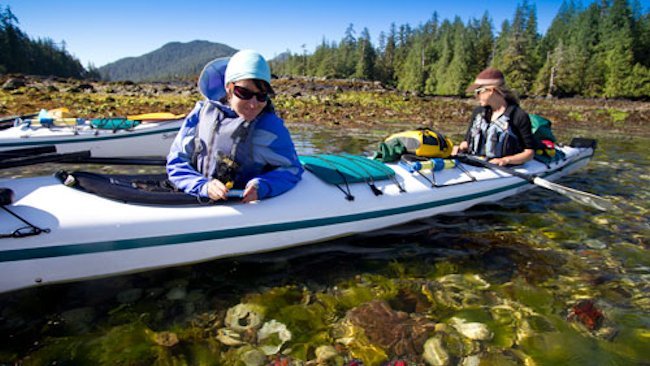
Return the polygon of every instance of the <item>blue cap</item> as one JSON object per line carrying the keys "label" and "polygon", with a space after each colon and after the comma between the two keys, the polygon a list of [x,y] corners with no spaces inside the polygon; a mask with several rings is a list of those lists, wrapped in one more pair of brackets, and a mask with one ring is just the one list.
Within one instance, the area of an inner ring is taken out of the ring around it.
{"label": "blue cap", "polygon": [[225,73],[230,57],[221,57],[209,62],[203,69],[198,80],[198,84],[199,92],[206,98],[210,100],[217,101],[221,100],[222,98],[226,96],[226,92],[224,78]]}
{"label": "blue cap", "polygon": [[241,50],[231,57],[225,72],[225,86],[231,82],[248,79],[257,79],[265,81],[270,85],[271,79],[271,74],[269,65],[262,55],[253,50],[245,49],[247,50]]}

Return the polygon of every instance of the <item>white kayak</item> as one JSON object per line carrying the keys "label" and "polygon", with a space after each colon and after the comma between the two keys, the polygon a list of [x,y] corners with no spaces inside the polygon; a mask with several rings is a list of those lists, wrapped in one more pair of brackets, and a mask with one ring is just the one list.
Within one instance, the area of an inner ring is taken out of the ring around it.
{"label": "white kayak", "polygon": [[166,156],[175,137],[181,126],[183,119],[179,119],[141,123],[134,127],[126,129],[98,129],[87,123],[81,125],[44,127],[40,125],[32,125],[25,123],[0,131],[0,152],[49,146],[55,146],[57,153],[71,153],[83,151],[89,151],[91,157],[105,158],[114,157],[131,157],[140,156],[162,157]]}
{"label": "white kayak", "polygon": [[[94,278],[194,263],[225,257],[276,250],[379,229],[442,213],[461,211],[480,203],[499,200],[535,187],[521,178],[496,170],[464,164],[435,172],[435,187],[431,180],[431,171],[412,172],[400,164],[385,164],[386,168],[395,173],[393,179],[375,181],[374,185],[382,194],[370,189],[367,183],[348,184],[353,200],[346,199],[345,189],[326,183],[308,170],[295,188],[280,196],[248,204],[231,201],[226,203],[185,205],[161,205],[126,203],[62,184],[61,179],[54,176],[1,180],[0,187],[14,191],[13,202],[0,211],[0,293],[27,287]],[[595,148],[562,146],[565,158],[548,166],[534,160],[516,168],[519,173],[534,174],[547,180],[555,180],[587,164],[593,155]],[[10,237],[13,232],[35,234],[22,237]]]}

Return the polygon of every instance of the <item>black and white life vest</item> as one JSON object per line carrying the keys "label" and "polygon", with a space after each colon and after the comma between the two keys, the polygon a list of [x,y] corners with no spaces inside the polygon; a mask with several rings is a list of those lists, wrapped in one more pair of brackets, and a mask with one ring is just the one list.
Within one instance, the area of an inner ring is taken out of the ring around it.
{"label": "black and white life vest", "polygon": [[490,121],[491,115],[491,110],[487,107],[484,113],[477,113],[473,121],[470,130],[469,153],[476,155],[485,156],[488,158],[497,158],[512,155],[523,151],[520,140],[514,132],[512,126],[511,119],[512,113],[516,106],[511,105],[507,107],[505,112],[494,121]]}
{"label": "black and white life vest", "polygon": [[[237,116],[230,117],[214,102],[206,101],[200,111],[200,122],[197,126],[195,138],[195,148],[192,162],[195,168],[205,176],[218,179],[224,183],[231,182],[236,184],[238,172],[241,167],[253,166],[252,141],[250,132],[255,121],[246,121],[242,118]],[[205,123],[205,121],[212,121],[212,123]]]}

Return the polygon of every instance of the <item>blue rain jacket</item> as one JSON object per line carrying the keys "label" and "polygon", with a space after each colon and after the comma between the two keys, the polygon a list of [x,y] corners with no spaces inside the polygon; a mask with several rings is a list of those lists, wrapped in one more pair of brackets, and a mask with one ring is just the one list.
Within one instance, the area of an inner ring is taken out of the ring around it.
{"label": "blue rain jacket", "polygon": [[[246,143],[251,144],[252,155],[245,161],[238,161],[239,168],[235,185],[257,184],[258,189],[258,198],[262,199],[279,195],[293,188],[300,180],[303,170],[290,135],[283,122],[274,112],[264,111],[251,123],[250,137]],[[209,123],[215,125],[220,121],[216,120],[201,121],[201,110],[206,102],[217,106],[224,113],[218,114],[219,118],[237,118],[236,113],[226,105],[213,101],[200,101],[186,118],[170,150],[167,160],[167,171],[169,179],[177,188],[191,195],[208,198],[207,187],[212,172],[202,172],[193,165],[193,160],[199,123]],[[198,154],[205,153],[205,148]]]}

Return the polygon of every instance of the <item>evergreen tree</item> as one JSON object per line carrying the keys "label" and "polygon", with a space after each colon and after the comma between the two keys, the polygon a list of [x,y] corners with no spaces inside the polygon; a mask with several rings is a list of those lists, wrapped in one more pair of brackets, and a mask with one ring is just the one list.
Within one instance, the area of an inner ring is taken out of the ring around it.
{"label": "evergreen tree", "polygon": [[328,44],[324,40],[312,55],[291,55],[282,62],[285,70],[329,77],[356,77],[378,80],[403,90],[448,95],[462,94],[464,88],[487,64],[503,70],[510,86],[519,93],[562,96],[579,95],[601,97],[641,96],[647,95],[650,60],[650,15],[641,9],[638,0],[604,0],[593,3],[585,9],[572,0],[564,1],[546,34],[542,36],[538,35],[536,8],[525,0],[515,10],[513,18],[503,22],[498,37],[494,37],[492,22],[487,11],[480,20],[471,19],[465,27],[457,17],[453,24],[446,19],[439,25],[437,13],[424,24],[414,28],[407,24],[397,27],[392,23],[388,32],[380,34],[378,48],[374,48],[366,28],[356,39],[353,24],[349,25],[341,42]]}
{"label": "evergreen tree", "polygon": [[425,69],[425,54],[424,37],[414,37],[411,47],[408,48],[408,53],[401,66],[399,71],[398,84],[398,89],[406,90],[419,93],[424,91],[424,86],[426,78]]}
{"label": "evergreen tree", "polygon": [[468,71],[470,75],[476,75],[490,64],[494,50],[494,41],[492,21],[487,12],[485,12],[479,23],[478,27],[475,31],[476,36],[475,38],[473,52],[469,55],[471,56]]}
{"label": "evergreen tree", "polygon": [[373,80],[375,76],[375,72],[376,52],[371,42],[369,30],[365,27],[358,41],[358,58],[355,70],[354,76],[358,78],[369,80]]}
{"label": "evergreen tree", "polygon": [[[460,95],[464,94],[464,90],[468,83],[469,78],[473,77],[468,72],[469,51],[467,48],[466,35],[466,31],[461,19],[457,16],[451,29],[450,37],[446,37],[448,41],[446,45],[448,49],[443,51],[444,56],[441,59],[450,59],[444,68],[441,64],[441,68],[437,70],[438,82],[436,90],[437,94],[446,95]],[[449,51],[451,51],[451,58],[449,58]]]}
{"label": "evergreen tree", "polygon": [[628,96],[633,94],[631,87],[630,79],[633,66],[633,39],[631,31],[631,25],[632,21],[630,7],[626,0],[613,0],[612,6],[608,8],[602,24],[601,32],[603,48],[602,51],[606,68],[604,94],[607,97]]}
{"label": "evergreen tree", "polygon": [[512,25],[507,34],[503,36],[505,39],[499,42],[501,46],[505,45],[505,48],[498,49],[499,54],[495,56],[495,66],[501,70],[506,76],[509,86],[520,93],[526,94],[530,91],[536,72],[536,58],[534,55],[534,49],[536,45],[533,34],[536,34],[536,14],[528,4],[524,1],[523,5],[519,5],[516,10]]}
{"label": "evergreen tree", "polygon": [[357,61],[356,56],[357,42],[353,24],[349,24],[349,25],[345,32],[345,36],[340,43],[337,54],[336,65],[337,77],[344,78],[351,77],[355,71]]}
{"label": "evergreen tree", "polygon": [[0,71],[30,74],[51,75],[80,78],[87,74],[80,62],[66,51],[64,41],[59,47],[50,39],[31,40],[18,26],[18,20],[9,7],[0,7]]}

